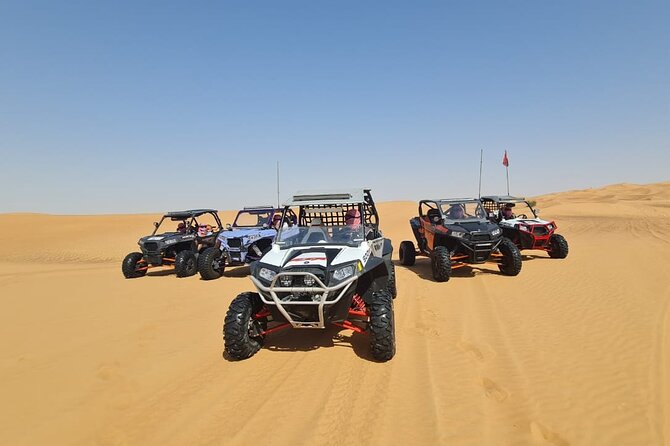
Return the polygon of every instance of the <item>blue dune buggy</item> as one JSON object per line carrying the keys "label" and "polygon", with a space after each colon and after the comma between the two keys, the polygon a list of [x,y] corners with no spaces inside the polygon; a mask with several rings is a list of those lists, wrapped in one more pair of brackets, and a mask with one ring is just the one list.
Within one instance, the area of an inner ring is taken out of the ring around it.
{"label": "blue dune buggy", "polygon": [[246,207],[239,211],[232,225],[227,225],[227,229],[220,232],[214,246],[205,249],[198,258],[198,271],[203,280],[209,280],[216,279],[222,276],[227,266],[241,266],[259,260],[271,247],[277,234],[277,230],[283,225],[292,225],[297,219],[293,212],[282,217],[283,209],[278,209],[271,206],[257,206],[255,207]]}

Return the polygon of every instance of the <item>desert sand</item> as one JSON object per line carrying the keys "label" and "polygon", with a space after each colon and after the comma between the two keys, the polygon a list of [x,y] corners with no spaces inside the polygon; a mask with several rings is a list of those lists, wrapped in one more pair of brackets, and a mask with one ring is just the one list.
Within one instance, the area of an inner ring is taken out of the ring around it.
{"label": "desert sand", "polygon": [[[156,215],[60,216],[33,214],[0,214],[0,435],[1,445],[248,445],[252,444],[573,445],[670,445],[670,182],[648,185],[626,184],[536,197],[544,219],[554,219],[571,246],[567,260],[550,259],[544,252],[524,252],[523,270],[518,277],[501,276],[495,268],[460,269],[448,283],[433,282],[427,258],[410,268],[397,265],[399,295],[395,301],[397,356],[386,364],[371,361],[366,337],[343,330],[278,332],[268,338],[265,348],[248,361],[230,362],[223,357],[222,321],[230,301],[240,292],[251,289],[247,268],[230,269],[222,279],[206,282],[196,277],[178,279],[168,270],[153,270],[148,277],[126,281],[119,270],[122,257],[136,248],[137,238],[151,231]],[[417,211],[415,202],[380,203],[381,227],[396,247],[411,236],[408,220]],[[223,222],[231,221],[233,212],[223,212]]]}

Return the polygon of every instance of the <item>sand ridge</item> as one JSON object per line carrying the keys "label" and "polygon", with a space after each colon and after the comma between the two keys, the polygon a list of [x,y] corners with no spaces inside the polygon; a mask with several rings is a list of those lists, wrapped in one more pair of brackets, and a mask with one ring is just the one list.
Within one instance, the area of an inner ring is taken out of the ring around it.
{"label": "sand ridge", "polygon": [[[504,277],[488,266],[459,270],[447,284],[432,281],[427,258],[408,268],[397,265],[399,295],[395,302],[398,354],[384,365],[370,360],[366,338],[343,329],[309,333],[289,331],[269,337],[265,348],[248,361],[229,362],[222,357],[221,324],[228,305],[237,293],[251,289],[246,268],[232,269],[220,280],[178,279],[169,271],[153,271],[143,279],[123,280],[119,260],[136,246],[137,238],[149,232],[156,215],[60,216],[33,214],[0,214],[0,242],[5,249],[0,264],[0,395],[0,444],[149,445],[287,443],[306,444],[416,444],[513,445],[670,444],[670,288],[668,250],[670,244],[670,182],[647,185],[621,185],[535,197],[544,218],[554,219],[570,244],[570,256],[558,261],[538,252],[525,252],[523,269],[519,277]],[[379,203],[382,228],[397,249],[401,241],[412,237],[408,221],[416,213],[416,202]],[[15,228],[36,228],[30,240],[16,237]],[[234,213],[225,211],[222,221],[231,222]]]}

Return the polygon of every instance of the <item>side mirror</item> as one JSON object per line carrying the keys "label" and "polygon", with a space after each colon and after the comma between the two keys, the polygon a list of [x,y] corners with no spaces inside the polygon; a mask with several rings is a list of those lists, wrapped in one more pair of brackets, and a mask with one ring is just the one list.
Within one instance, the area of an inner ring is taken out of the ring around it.
{"label": "side mirror", "polygon": [[232,230],[232,227],[230,223],[227,223],[226,226],[226,230]]}
{"label": "side mirror", "polygon": [[153,222],[153,225],[156,227],[154,228],[158,228],[159,227],[159,223],[157,222]]}

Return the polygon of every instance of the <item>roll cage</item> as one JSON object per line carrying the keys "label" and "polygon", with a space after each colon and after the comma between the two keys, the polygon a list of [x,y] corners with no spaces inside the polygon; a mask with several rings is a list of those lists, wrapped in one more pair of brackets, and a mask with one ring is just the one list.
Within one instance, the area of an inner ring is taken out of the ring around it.
{"label": "roll cage", "polygon": [[302,226],[310,226],[313,219],[319,218],[324,226],[344,226],[346,213],[352,209],[359,210],[361,217],[361,224],[378,232],[379,218],[377,210],[369,189],[361,189],[342,192],[297,192],[289,202],[285,204],[285,210],[291,207],[298,207],[297,225]]}
{"label": "roll cage", "polygon": [[[445,206],[453,206],[455,205],[463,207],[463,204],[472,204],[481,205],[480,200],[473,198],[459,198],[457,199],[432,199],[420,200],[418,210],[419,218],[426,220],[433,224],[440,223],[440,224],[447,220],[451,221],[449,216],[445,214],[444,209]],[[475,215],[467,219],[469,220],[475,219],[480,220],[486,220],[485,217]]]}
{"label": "roll cage", "polygon": [[193,210],[170,212],[164,214],[159,222],[154,222],[155,228],[151,235],[155,235],[165,219],[169,219],[172,221],[183,221],[186,225],[187,228],[192,228],[197,229],[198,225],[197,217],[204,215],[211,215],[214,219],[219,230],[222,228],[222,224],[218,215],[218,211],[213,209],[196,209],[198,210]]}
{"label": "roll cage", "polygon": [[519,203],[523,203],[530,209],[533,214],[534,219],[539,217],[536,211],[524,197],[504,196],[484,196],[480,198],[480,199],[484,208],[489,215],[494,214],[497,218],[499,215],[499,213],[504,205],[508,203],[514,204]]}

